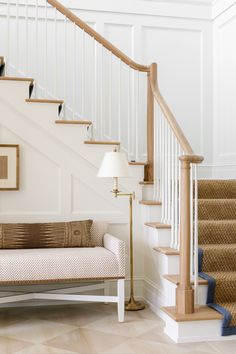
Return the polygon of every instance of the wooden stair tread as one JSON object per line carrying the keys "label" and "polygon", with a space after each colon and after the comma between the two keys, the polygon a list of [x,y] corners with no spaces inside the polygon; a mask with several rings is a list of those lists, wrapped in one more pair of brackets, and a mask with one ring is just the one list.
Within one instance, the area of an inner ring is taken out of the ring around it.
{"label": "wooden stair tread", "polygon": [[49,103],[61,105],[65,102],[62,100],[58,100],[42,99],[26,99],[26,102],[31,103]]}
{"label": "wooden stair tread", "polygon": [[[179,285],[179,274],[165,274],[167,275],[163,275],[163,278],[169,281],[174,284]],[[208,281],[200,277],[198,277],[198,284],[201,285],[208,285]],[[195,282],[191,281],[191,285],[192,284]]]}
{"label": "wooden stair tread", "polygon": [[92,123],[92,121],[82,120],[56,120],[55,123],[58,124],[72,124],[72,125],[74,124],[77,125],[75,124],[80,125],[91,125]]}
{"label": "wooden stair tread", "polygon": [[85,144],[98,145],[120,145],[120,142],[114,141],[84,141]]}
{"label": "wooden stair tread", "polygon": [[29,83],[33,84],[34,80],[33,78],[28,78],[18,77],[14,77],[2,76],[1,78],[0,76],[0,80],[3,81],[16,81],[27,82],[31,82]]}
{"label": "wooden stair tread", "polygon": [[176,312],[176,308],[174,307],[163,307],[160,309],[164,312],[174,320],[177,322],[195,321],[212,320],[220,320],[224,317],[223,316],[215,310],[207,306],[200,306],[195,308],[194,313],[190,314],[177,314]]}
{"label": "wooden stair tread", "polygon": [[140,181],[139,184],[142,185],[153,185],[154,183],[154,181]]}
{"label": "wooden stair tread", "polygon": [[161,205],[162,203],[158,201],[148,200],[141,200],[140,199],[139,204],[151,206]]}
{"label": "wooden stair tread", "polygon": [[153,228],[160,229],[170,229],[171,227],[171,225],[166,224],[158,222],[149,222],[145,223],[145,225]]}
{"label": "wooden stair tread", "polygon": [[158,252],[163,254],[172,256],[173,255],[179,255],[179,251],[175,249],[168,247],[155,247],[152,249]]}
{"label": "wooden stair tread", "polygon": [[146,166],[147,164],[147,162],[142,162],[130,161],[129,164],[130,165],[142,166]]}

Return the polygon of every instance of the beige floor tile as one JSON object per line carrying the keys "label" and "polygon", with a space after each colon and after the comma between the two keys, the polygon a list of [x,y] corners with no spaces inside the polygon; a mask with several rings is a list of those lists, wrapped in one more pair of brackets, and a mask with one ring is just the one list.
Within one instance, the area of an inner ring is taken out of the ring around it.
{"label": "beige floor tile", "polygon": [[0,353],[3,354],[13,354],[20,350],[21,350],[24,348],[31,346],[31,343],[20,340],[18,340],[7,338],[0,336]]}
{"label": "beige floor tile", "polygon": [[109,351],[105,351],[104,353],[109,354],[164,354],[216,354],[216,351],[212,350],[206,343],[196,344],[188,345],[190,344],[167,344],[141,340],[132,338],[118,346],[115,347]]}
{"label": "beige floor tile", "polygon": [[152,329],[157,326],[157,325],[156,321],[144,319],[134,318],[129,318],[127,314],[124,323],[119,323],[113,316],[105,317],[105,318],[89,324],[84,327],[87,328],[102,331],[106,333],[110,333],[122,335],[130,337],[136,337]]}
{"label": "beige floor tile", "polygon": [[49,341],[45,344],[49,345],[50,347],[54,347],[62,349],[74,351],[77,353],[89,354],[94,353],[101,353],[105,350],[109,352],[112,348],[126,341],[127,337],[105,333],[93,330],[83,329],[79,329],[60,336]]}
{"label": "beige floor tile", "polygon": [[11,338],[28,341],[32,343],[42,343],[52,338],[70,331],[74,330],[76,327],[58,323],[54,322],[40,320],[34,319],[27,320],[22,320],[22,322],[18,322],[16,323],[1,329],[1,335],[6,337]]}
{"label": "beige floor tile", "polygon": [[161,343],[172,344],[174,343],[167,335],[163,333],[163,328],[159,326],[158,326],[154,328],[137,337],[139,339],[147,341],[151,341]]}
{"label": "beige floor tile", "polygon": [[236,352],[236,340],[227,340],[225,341],[209,342],[209,345],[213,348],[217,350],[218,350],[219,353],[230,354],[235,354]]}
{"label": "beige floor tile", "polygon": [[43,345],[31,345],[31,346],[20,351],[15,353],[16,354],[78,354],[75,352],[67,351],[64,349],[60,349],[47,346]]}

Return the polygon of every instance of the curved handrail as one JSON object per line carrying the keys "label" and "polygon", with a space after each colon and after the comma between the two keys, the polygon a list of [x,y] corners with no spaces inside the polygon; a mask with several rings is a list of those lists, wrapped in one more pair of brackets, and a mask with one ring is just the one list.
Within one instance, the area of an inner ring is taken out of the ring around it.
{"label": "curved handrail", "polygon": [[176,120],[174,116],[160,92],[157,81],[157,65],[156,63],[152,63],[150,67],[150,82],[153,94],[170,126],[174,133],[180,145],[184,151],[185,154],[191,156],[195,156],[194,152],[190,144],[184,134],[182,130]]}
{"label": "curved handrail", "polygon": [[118,58],[126,64],[132,68],[138,71],[145,72],[149,72],[150,70],[150,66],[147,66],[139,64],[134,61],[120,50],[102,36],[92,28],[83,21],[76,16],[73,12],[69,10],[59,2],[56,0],[47,0],[48,3],[55,8],[66,17],[74,23],[92,37],[109,51],[111,52]]}

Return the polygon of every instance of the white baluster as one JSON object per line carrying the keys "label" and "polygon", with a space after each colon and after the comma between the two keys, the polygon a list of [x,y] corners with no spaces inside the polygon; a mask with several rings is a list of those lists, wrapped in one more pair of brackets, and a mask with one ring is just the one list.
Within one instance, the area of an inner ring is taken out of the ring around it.
{"label": "white baluster", "polygon": [[109,138],[111,138],[112,134],[112,71],[113,67],[112,65],[113,61],[113,57],[112,52],[109,52]]}
{"label": "white baluster", "polygon": [[139,100],[140,102],[139,97],[139,73],[140,72],[136,71],[136,79],[137,77],[136,84],[136,96],[135,113],[135,150],[134,152],[135,156],[135,160],[138,161],[139,159]]}
{"label": "white baluster", "polygon": [[192,279],[193,277],[194,271],[193,267],[194,257],[193,251],[194,253],[193,241],[194,243],[193,236],[193,226],[194,228],[193,221],[194,223],[193,216],[193,166],[191,163],[190,168],[190,258],[191,256],[190,263],[190,275]]}
{"label": "white baluster", "polygon": [[26,0],[25,7],[25,41],[26,49],[25,66],[26,68],[25,73],[27,77],[28,75],[28,49],[29,49],[28,45],[29,39],[28,22],[28,0]]}
{"label": "white baluster", "polygon": [[103,74],[104,56],[104,48],[105,47],[101,46],[101,50],[100,73],[100,134],[99,134],[101,141],[103,137]]}
{"label": "white baluster", "polygon": [[120,59],[119,60],[119,64],[118,81],[118,141],[121,141],[121,77],[122,63]]}
{"label": "white baluster", "polygon": [[175,241],[174,237],[175,229],[175,212],[174,208],[175,204],[175,181],[174,177],[175,167],[175,139],[173,131],[171,133],[171,247],[174,248],[175,246]]}
{"label": "white baluster", "polygon": [[198,304],[198,188],[197,169],[197,164],[195,164],[194,167],[194,176],[195,184],[194,203],[194,256],[194,282],[195,300],[195,304]]}
{"label": "white baluster", "polygon": [[76,24],[73,24],[73,45],[74,51],[73,64],[73,69],[72,88],[72,118],[74,121],[76,114],[76,95],[76,88],[77,70],[77,41],[76,32],[77,28]]}
{"label": "white baluster", "polygon": [[17,0],[16,3],[16,64],[15,69],[17,75],[19,72],[19,0]]}
{"label": "white baluster", "polygon": [[57,54],[58,50],[57,44],[58,42],[57,29],[57,11],[55,8],[54,13],[54,47],[54,54],[55,52],[54,61],[55,62],[54,69],[54,95],[57,99],[57,76],[58,70],[57,72],[58,66],[58,57],[57,59],[58,53]]}
{"label": "white baluster", "polygon": [[[66,103],[67,95],[67,19],[65,16],[64,21],[64,100]],[[66,119],[67,115],[66,104],[64,104],[64,119]]]}
{"label": "white baluster", "polygon": [[36,11],[35,28],[35,47],[36,45],[35,52],[35,63],[34,72],[34,76],[36,83],[35,85],[34,83],[34,94],[36,98],[38,94],[39,76],[38,69],[39,57],[38,42],[39,44],[38,37],[38,19],[39,15],[38,13],[39,11],[38,0],[36,0]]}
{"label": "white baluster", "polygon": [[85,33],[83,29],[82,32],[82,40],[81,53],[82,55],[81,60],[82,58],[81,68],[82,72],[81,70],[81,111],[82,117],[84,117],[85,111]]}
{"label": "white baluster", "polygon": [[177,249],[178,249],[178,206],[179,192],[179,188],[178,171],[179,166],[178,151],[178,143],[176,137],[175,140],[175,241],[174,248]]}
{"label": "white baluster", "polygon": [[47,8],[47,2],[46,0],[45,11],[45,50],[44,67],[44,95],[46,98],[48,89],[47,84],[47,55],[48,57],[47,48],[47,15],[48,17]]}

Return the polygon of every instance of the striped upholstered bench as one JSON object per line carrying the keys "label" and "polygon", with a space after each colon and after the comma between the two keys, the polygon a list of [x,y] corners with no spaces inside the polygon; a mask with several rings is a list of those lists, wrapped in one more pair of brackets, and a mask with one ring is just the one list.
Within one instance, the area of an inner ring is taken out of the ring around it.
{"label": "striped upholstered bench", "polygon": [[[118,318],[119,322],[124,322],[124,288],[125,266],[125,246],[124,242],[109,234],[107,222],[94,222],[88,220],[71,222],[28,224],[0,224],[0,286],[49,284],[56,283],[75,283],[85,281],[94,281],[99,282],[101,288],[105,289],[103,295],[82,295],[78,293],[93,289],[91,285],[73,287],[73,295],[67,289],[63,293],[56,291],[38,292],[9,296],[0,298],[0,303],[13,302],[32,299],[40,299],[99,302],[114,302],[118,304]],[[106,291],[106,285],[109,280],[117,280],[117,296],[109,296]]]}

